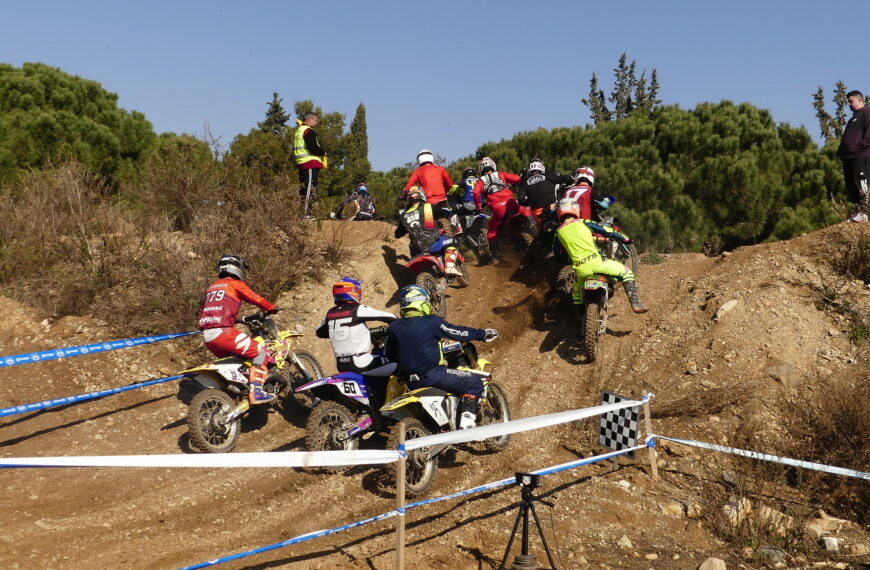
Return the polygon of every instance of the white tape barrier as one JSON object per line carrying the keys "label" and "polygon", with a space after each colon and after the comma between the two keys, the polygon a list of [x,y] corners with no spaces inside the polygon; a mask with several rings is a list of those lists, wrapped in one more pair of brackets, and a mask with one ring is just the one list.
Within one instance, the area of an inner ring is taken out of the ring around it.
{"label": "white tape barrier", "polygon": [[21,458],[0,458],[0,468],[28,467],[135,467],[168,468],[285,467],[319,467],[353,465],[384,464],[397,461],[398,453],[394,450],[353,450],[348,451],[292,452],[265,452],[197,455],[187,454],[95,456],[41,457]]}
{"label": "white tape barrier", "polygon": [[840,475],[870,480],[870,473],[849,469],[782,457],[758,452],[739,449],[720,445],[694,441],[657,435],[651,435],[651,437],[682,444],[746,457],[761,460],[783,464],[797,467]]}
{"label": "white tape barrier", "polygon": [[534,430],[583,419],[621,409],[639,406],[644,404],[646,400],[630,400],[611,404],[532,417],[468,429],[448,432],[407,440],[404,449],[409,450],[442,444],[454,444],[481,440],[524,431]]}

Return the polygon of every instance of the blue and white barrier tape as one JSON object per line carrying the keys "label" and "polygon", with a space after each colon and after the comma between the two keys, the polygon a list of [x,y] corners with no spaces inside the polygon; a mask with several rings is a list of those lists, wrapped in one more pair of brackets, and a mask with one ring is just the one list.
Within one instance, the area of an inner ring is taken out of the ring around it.
{"label": "blue and white barrier tape", "polygon": [[185,375],[174,376],[151,380],[127,386],[103,390],[95,392],[34,403],[4,408],[0,409],[0,417],[2,417],[34,411],[85,401],[157,384],[179,379],[185,377]]}
{"label": "blue and white barrier tape", "polygon": [[669,437],[658,435],[653,435],[652,437],[696,447],[772,462],[813,470],[834,474],[870,480],[870,473],[860,471],[799,460],[781,457],[769,454],[733,448],[721,445]]}
{"label": "blue and white barrier tape", "polygon": [[166,454],[144,455],[88,456],[39,457],[21,458],[0,458],[0,468],[39,467],[127,467],[172,468],[277,467],[316,467],[354,465],[383,464],[397,461],[399,455],[393,450],[350,450],[345,451],[291,452],[263,452],[220,454]]}
{"label": "blue and white barrier tape", "polygon": [[[399,515],[397,509],[372,517],[330,529],[311,532],[274,544],[185,567],[181,570],[190,570],[208,567],[258,554],[311,539],[332,534],[373,522]],[[489,490],[508,485],[515,482],[515,477],[489,483],[448,495],[419,501],[405,505],[405,510],[416,507]],[[640,449],[645,446],[639,446],[635,448],[622,450],[566,463],[535,471],[531,473],[545,475],[583,465],[589,464]]]}
{"label": "blue and white barrier tape", "polygon": [[191,331],[193,332],[176,333],[119,340],[52,350],[5,356],[0,357],[0,367],[6,367],[20,364],[45,361],[68,357],[97,353],[147,344],[158,342],[200,333],[200,331]]}

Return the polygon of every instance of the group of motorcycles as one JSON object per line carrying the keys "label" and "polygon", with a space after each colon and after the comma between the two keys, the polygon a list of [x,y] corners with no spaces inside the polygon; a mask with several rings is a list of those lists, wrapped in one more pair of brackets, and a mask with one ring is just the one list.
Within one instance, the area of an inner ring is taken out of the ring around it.
{"label": "group of motorcycles", "polygon": [[[386,437],[387,448],[397,448],[401,423],[407,440],[457,429],[459,420],[459,395],[430,387],[408,391],[401,376],[377,377],[347,372],[324,377],[321,366],[312,354],[293,350],[291,343],[303,333],[291,330],[279,330],[273,318],[262,311],[239,319],[257,341],[263,343],[274,362],[263,389],[279,396],[268,406],[308,411],[306,446],[310,451],[357,450],[363,441],[377,434]],[[248,364],[241,357],[224,357],[181,372],[203,387],[191,400],[187,418],[189,444],[194,451],[215,453],[228,452],[234,448],[240,435],[242,418],[251,411],[247,396],[249,385],[247,374]],[[448,366],[471,371],[481,376],[485,388],[480,404],[477,421],[479,426],[509,421],[510,411],[505,393],[491,378],[491,373],[485,370],[490,361],[478,358],[473,342],[441,341],[441,347]],[[406,466],[406,494],[412,497],[421,495],[433,484],[439,460],[450,446],[441,445],[413,450],[408,454]],[[382,352],[386,341],[387,327],[379,327],[371,330],[375,352]],[[484,443],[486,450],[497,451],[507,447],[509,434],[488,439]]]}

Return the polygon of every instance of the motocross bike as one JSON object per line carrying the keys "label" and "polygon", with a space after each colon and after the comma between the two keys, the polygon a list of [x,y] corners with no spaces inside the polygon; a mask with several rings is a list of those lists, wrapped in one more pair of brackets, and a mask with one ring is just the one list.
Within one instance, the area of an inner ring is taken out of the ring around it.
{"label": "motocross bike", "polygon": [[[241,428],[241,419],[251,408],[248,399],[250,362],[240,357],[232,356],[218,359],[181,372],[205,388],[195,395],[190,404],[187,419],[190,447],[196,451],[216,453],[229,452],[235,447]],[[292,387],[322,376],[322,368],[314,356],[306,352],[292,350],[293,339],[302,336],[301,332],[290,330],[279,330],[273,318],[263,311],[242,318],[237,321],[248,328],[251,336],[265,347],[269,360],[274,360],[262,389],[278,396],[272,403],[260,406],[274,406],[279,401],[285,408],[294,405],[311,408],[317,403],[304,395],[297,397],[292,392]]]}
{"label": "motocross bike", "polygon": [[476,208],[473,203],[468,202],[453,206],[453,211],[457,214],[462,231],[462,233],[456,237],[460,242],[466,244],[473,252],[479,263],[491,257],[489,243],[487,239],[488,217],[485,213],[481,212],[476,213]]}
{"label": "motocross bike", "polygon": [[[606,334],[608,305],[616,290],[616,279],[603,274],[592,274],[585,278],[581,291],[581,297],[583,310],[580,320],[584,352],[587,362],[594,362],[600,354],[600,340]],[[634,271],[639,262],[633,242],[627,245],[614,239],[595,234],[596,245],[602,257],[616,260]],[[557,278],[557,287],[568,299],[572,298],[573,290],[576,274],[571,264],[562,266]],[[612,225],[614,218],[606,218],[602,223],[618,232],[618,227]]]}
{"label": "motocross bike", "polygon": [[461,287],[467,286],[470,279],[468,269],[463,256],[457,249],[456,267],[461,271],[461,276],[450,276],[445,273],[444,261],[441,253],[423,253],[416,256],[407,262],[407,267],[417,274],[415,283],[424,289],[429,295],[433,313],[446,318],[447,314],[447,302],[445,293],[448,286],[455,284]]}
{"label": "motocross bike", "polygon": [[[351,372],[341,372],[331,376],[317,379],[296,387],[296,393],[308,391],[321,402],[313,408],[306,425],[306,446],[309,451],[354,450],[359,448],[360,439],[369,437],[372,433],[386,430],[385,418],[377,412],[380,405],[397,397],[405,390],[404,383],[394,374],[387,378]],[[371,334],[375,354],[382,354],[387,334],[387,327],[373,327]],[[343,468],[332,468],[337,472]]]}
{"label": "motocross bike", "polygon": [[[382,415],[395,422],[390,429],[387,448],[398,448],[400,424],[404,425],[406,440],[457,429],[459,420],[458,408],[461,394],[450,393],[434,387],[423,387],[405,393],[385,404],[380,411]],[[448,367],[471,371],[481,377],[484,387],[477,418],[479,426],[510,421],[509,402],[504,392],[496,383],[491,381],[491,373],[484,370],[489,361],[477,358],[475,346],[470,342],[442,341],[441,346]],[[408,451],[406,462],[406,495],[415,498],[427,491],[434,481],[437,470],[437,457],[449,447],[445,444]],[[486,450],[497,451],[504,449],[509,444],[510,434],[484,439]],[[395,473],[391,470],[391,476],[395,485]]]}

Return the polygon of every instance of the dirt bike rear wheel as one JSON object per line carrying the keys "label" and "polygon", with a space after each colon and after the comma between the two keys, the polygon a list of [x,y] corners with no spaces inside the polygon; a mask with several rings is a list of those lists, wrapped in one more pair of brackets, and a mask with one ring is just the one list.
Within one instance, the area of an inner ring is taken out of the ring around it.
{"label": "dirt bike rear wheel", "polygon": [[[488,386],[488,393],[485,401],[481,401],[478,417],[478,425],[488,425],[510,421],[510,414],[508,400],[503,390],[497,384],[490,382]],[[510,439],[510,435],[506,434],[484,440],[485,447],[490,451],[499,451],[506,448]]]}
{"label": "dirt bike rear wheel", "polygon": [[[312,411],[306,424],[306,447],[310,451],[356,450],[359,446],[359,440],[355,438],[342,440],[341,436],[356,424],[356,417],[348,408],[336,402],[330,401],[322,401]],[[348,467],[332,467],[328,469],[337,472],[345,469]]]}
{"label": "dirt bike rear wheel", "polygon": [[457,265],[462,273],[462,277],[457,277],[455,280],[458,287],[467,287],[470,283],[470,276],[468,267],[466,263],[462,262],[458,262]]}
{"label": "dirt bike rear wheel", "polygon": [[[406,462],[406,497],[418,497],[427,491],[434,481],[437,470],[437,461],[429,456],[426,448],[408,451]],[[397,449],[399,442],[399,435],[400,423],[405,425],[405,441],[422,437],[432,434],[417,418],[406,417],[391,427],[387,443],[387,449]],[[389,469],[390,479],[395,489],[397,483],[395,467],[391,465]]]}
{"label": "dirt bike rear wheel", "polygon": [[231,451],[236,445],[240,432],[240,417],[228,424],[222,420],[234,409],[236,402],[226,393],[216,389],[209,388],[197,393],[192,399],[188,413],[187,421],[190,447],[196,451],[214,453],[223,453]]}
{"label": "dirt bike rear wheel", "polygon": [[429,294],[431,307],[431,313],[446,318],[447,314],[447,303],[444,295],[439,288],[437,279],[430,272],[424,271],[418,274],[416,278],[416,284],[424,289]]}
{"label": "dirt bike rear wheel", "polygon": [[599,321],[603,318],[604,309],[602,300],[598,298],[587,299],[584,307],[583,334],[584,354],[588,363],[594,362],[599,355],[600,333]]}
{"label": "dirt bike rear wheel", "polygon": [[290,391],[284,403],[291,403],[302,408],[311,410],[319,403],[319,399],[312,395],[310,391],[306,391],[298,393],[294,391],[296,387],[312,380],[324,377],[323,368],[312,354],[302,351],[294,351],[294,353],[302,365],[306,369],[303,371],[292,359],[288,361],[285,373],[290,387]]}

